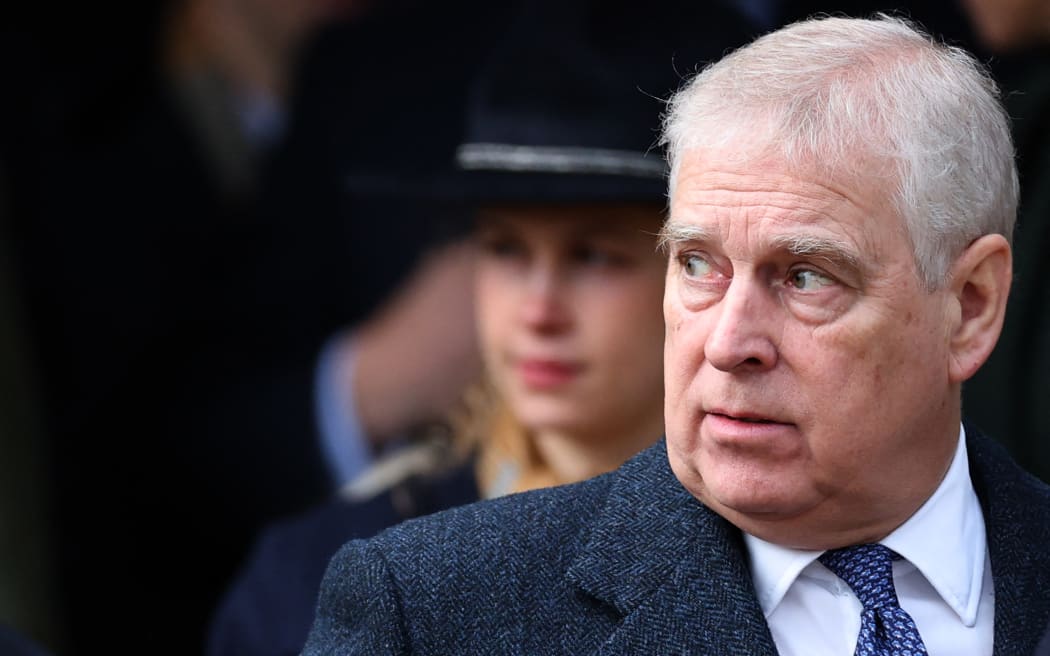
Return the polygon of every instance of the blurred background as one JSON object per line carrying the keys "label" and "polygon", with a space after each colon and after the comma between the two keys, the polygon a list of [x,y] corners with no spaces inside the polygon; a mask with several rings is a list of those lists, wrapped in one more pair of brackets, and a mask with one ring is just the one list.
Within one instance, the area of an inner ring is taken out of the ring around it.
{"label": "blurred background", "polygon": [[[0,106],[0,620],[57,654],[121,653],[200,654],[209,615],[262,525],[319,501],[344,482],[334,475],[320,439],[316,391],[320,355],[333,341],[382,315],[391,298],[427,269],[427,257],[461,233],[468,219],[415,198],[361,196],[347,180],[423,178],[448,166],[460,137],[468,83],[514,20],[513,4],[475,0],[172,0],[119,7],[80,5],[8,9],[0,27],[0,66],[7,89]],[[1009,447],[1026,468],[1050,481],[1050,305],[1046,249],[1050,235],[1050,0],[921,1],[709,0],[737,11],[753,26],[750,37],[821,11],[864,16],[880,10],[911,17],[937,36],[975,52],[1002,84],[1014,124],[1023,188],[1017,241],[1016,284],[1003,340],[989,364],[965,390],[967,415]],[[413,322],[434,341],[424,353],[403,352],[404,368],[446,367],[453,392],[474,367],[469,348],[438,315],[462,307],[452,302]],[[448,389],[427,392],[389,433],[403,433],[440,415]],[[675,3],[668,0],[640,10],[674,16]],[[611,19],[631,2],[607,1]],[[686,76],[698,62],[673,62]]]}

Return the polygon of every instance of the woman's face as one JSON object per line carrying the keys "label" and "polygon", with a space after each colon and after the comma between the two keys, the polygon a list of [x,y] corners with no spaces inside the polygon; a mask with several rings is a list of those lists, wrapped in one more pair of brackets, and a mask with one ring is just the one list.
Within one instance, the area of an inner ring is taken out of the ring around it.
{"label": "woman's face", "polygon": [[479,225],[480,256],[477,277],[477,311],[482,353],[488,374],[516,417],[530,430],[563,432],[582,439],[602,439],[644,431],[655,439],[662,427],[662,350],[664,327],[661,309],[666,259],[655,251],[662,210],[657,206],[585,206],[494,208],[482,213]]}

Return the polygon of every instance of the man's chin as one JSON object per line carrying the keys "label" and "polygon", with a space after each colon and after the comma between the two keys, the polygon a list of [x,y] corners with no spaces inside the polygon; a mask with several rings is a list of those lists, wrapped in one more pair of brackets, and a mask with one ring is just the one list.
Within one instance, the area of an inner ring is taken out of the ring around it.
{"label": "man's chin", "polygon": [[760,493],[752,489],[716,489],[707,488],[699,498],[717,513],[734,523],[773,523],[800,516],[810,505],[804,503],[791,501],[788,497],[779,496],[769,489]]}

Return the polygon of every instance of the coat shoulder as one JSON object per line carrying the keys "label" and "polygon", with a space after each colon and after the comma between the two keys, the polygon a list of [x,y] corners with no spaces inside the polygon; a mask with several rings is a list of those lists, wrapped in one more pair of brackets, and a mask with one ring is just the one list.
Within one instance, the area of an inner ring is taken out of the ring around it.
{"label": "coat shoulder", "polygon": [[[570,485],[522,493],[466,505],[398,525],[370,539],[348,542],[331,561],[319,599],[318,613],[305,654],[347,653],[348,646],[368,645],[361,654],[595,653],[616,627],[618,614],[606,601],[581,589],[578,576],[570,575],[575,565],[592,563],[596,544],[607,544],[602,535],[619,530],[625,513],[637,518],[662,517],[661,506],[668,496],[666,452],[660,443],[611,473]],[[647,536],[646,521],[633,525],[630,535]]]}
{"label": "coat shoulder", "polygon": [[[520,649],[538,648],[538,653],[575,653],[578,644],[560,651],[548,644],[565,616],[580,617],[580,613],[565,612],[579,602],[564,574],[586,539],[587,519],[599,511],[609,484],[607,476],[585,482],[474,503],[403,523],[368,540],[355,540],[345,544],[331,561],[323,583],[315,623],[304,654],[344,653],[352,645],[354,654],[528,653]],[[529,628],[549,626],[550,635],[542,635]],[[587,639],[587,633],[572,632],[573,640]],[[598,627],[588,623],[588,633]]]}
{"label": "coat shoulder", "polygon": [[562,552],[571,559],[572,546],[585,539],[590,519],[599,513],[605,501],[613,474],[608,474],[580,483],[514,494],[494,499],[480,501],[422,518],[407,521],[380,534],[374,542],[386,555],[395,571],[403,563],[415,571],[436,567],[449,575],[451,569],[464,567],[473,575],[479,575],[487,565],[503,569],[509,563],[541,562],[549,563]]}

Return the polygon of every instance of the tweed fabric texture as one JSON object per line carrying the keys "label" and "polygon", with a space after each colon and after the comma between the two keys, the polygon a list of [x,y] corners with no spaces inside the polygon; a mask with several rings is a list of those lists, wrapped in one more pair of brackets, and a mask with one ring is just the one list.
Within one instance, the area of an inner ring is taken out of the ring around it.
{"label": "tweed fabric texture", "polygon": [[[387,655],[594,654],[616,656],[640,654],[726,656],[774,656],[777,652],[753,588],[741,532],[687,493],[670,470],[663,441],[611,473],[585,482],[477,503],[402,524],[370,540],[346,544],[329,564],[305,656]],[[971,476],[985,516],[995,589],[995,656],[1031,656],[1050,618],[1050,552],[1050,488],[1021,471],[1000,447],[967,426]]]}
{"label": "tweed fabric texture", "polygon": [[1048,625],[1042,639],[1041,639],[1034,655],[1032,656],[1050,656],[1050,625]]}
{"label": "tweed fabric texture", "polygon": [[909,614],[900,607],[893,580],[892,562],[901,558],[899,554],[880,544],[864,544],[828,551],[819,558],[820,562],[848,584],[863,605],[860,631],[854,656],[926,656],[927,652],[914,621]]}

